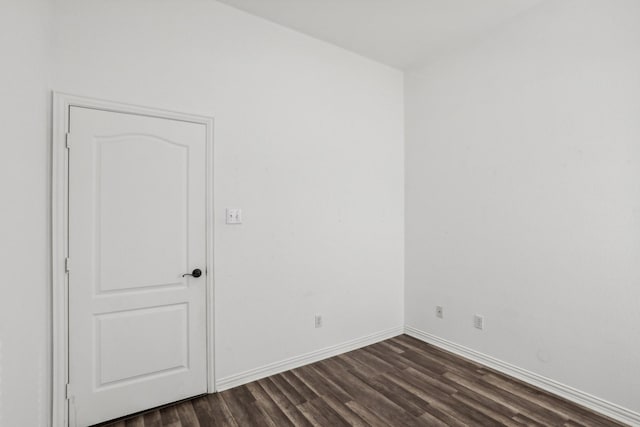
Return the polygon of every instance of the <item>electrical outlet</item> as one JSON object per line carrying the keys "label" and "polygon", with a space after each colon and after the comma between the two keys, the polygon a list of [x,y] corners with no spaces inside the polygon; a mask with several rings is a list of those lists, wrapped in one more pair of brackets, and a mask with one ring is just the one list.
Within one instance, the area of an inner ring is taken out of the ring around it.
{"label": "electrical outlet", "polygon": [[323,322],[322,317],[321,315],[315,315],[315,328],[320,328],[323,326]]}
{"label": "electrical outlet", "polygon": [[443,317],[443,307],[441,306],[436,306],[436,317],[442,319]]}
{"label": "electrical outlet", "polygon": [[485,316],[477,315],[478,314],[474,315],[473,322],[475,328],[480,330],[484,330],[485,326],[485,321],[484,317]]}
{"label": "electrical outlet", "polygon": [[242,224],[242,210],[238,208],[227,208],[226,211],[226,224]]}

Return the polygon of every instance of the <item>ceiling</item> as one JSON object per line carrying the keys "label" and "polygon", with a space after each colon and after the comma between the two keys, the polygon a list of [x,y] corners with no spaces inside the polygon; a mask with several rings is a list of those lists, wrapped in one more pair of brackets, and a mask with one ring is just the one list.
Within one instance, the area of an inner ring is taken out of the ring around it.
{"label": "ceiling", "polygon": [[218,0],[226,4],[352,51],[397,68],[406,69],[416,64],[426,62],[448,48],[480,36],[485,32],[531,7],[542,0]]}

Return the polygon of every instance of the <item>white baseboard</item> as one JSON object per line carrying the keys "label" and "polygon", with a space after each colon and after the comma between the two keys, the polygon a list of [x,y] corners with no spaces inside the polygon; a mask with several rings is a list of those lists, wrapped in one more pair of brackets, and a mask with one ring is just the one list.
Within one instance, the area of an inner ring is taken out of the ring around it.
{"label": "white baseboard", "polygon": [[222,378],[216,381],[216,391],[222,391],[282,372],[312,363],[375,343],[403,334],[404,328],[400,326],[375,333],[370,335],[301,355],[266,365],[237,374]]}
{"label": "white baseboard", "polygon": [[635,412],[576,389],[545,377],[510,364],[495,358],[412,327],[406,326],[404,332],[408,335],[443,349],[484,365],[511,376],[583,406],[594,411],[633,426],[640,426],[640,413]]}

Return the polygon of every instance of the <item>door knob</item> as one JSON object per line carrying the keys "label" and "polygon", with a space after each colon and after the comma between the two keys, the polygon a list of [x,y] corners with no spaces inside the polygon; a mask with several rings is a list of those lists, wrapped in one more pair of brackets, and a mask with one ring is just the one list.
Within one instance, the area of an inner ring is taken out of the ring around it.
{"label": "door knob", "polygon": [[189,276],[191,276],[197,278],[201,276],[202,275],[202,271],[199,269],[195,269],[191,272],[193,273],[187,273],[182,275],[182,277]]}

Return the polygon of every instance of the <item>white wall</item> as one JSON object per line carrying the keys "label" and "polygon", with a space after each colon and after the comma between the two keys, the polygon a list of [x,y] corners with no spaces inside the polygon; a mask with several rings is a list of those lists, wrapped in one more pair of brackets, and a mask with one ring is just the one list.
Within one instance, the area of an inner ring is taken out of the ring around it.
{"label": "white wall", "polygon": [[[546,2],[492,33],[489,37],[406,76],[406,324],[564,383],[638,412],[640,408],[640,187],[640,4],[637,0],[555,0]],[[472,328],[473,313],[486,315],[486,329],[483,333]],[[445,319],[437,320],[434,314],[435,305],[444,305]]]}
{"label": "white wall", "polygon": [[[0,426],[42,426],[50,424],[51,351],[50,334],[50,130],[50,90],[215,116],[216,290],[216,360],[218,380],[270,363],[395,327],[403,324],[403,78],[400,72],[211,1],[142,1],[9,0],[2,2],[0,17],[0,50],[4,55],[0,71],[0,109],[4,142],[0,164],[3,201],[0,211],[2,285],[0,289]],[[244,226],[224,226],[223,215],[226,206],[244,208]],[[313,329],[314,313],[324,315],[324,328]]]}
{"label": "white wall", "polygon": [[0,193],[2,197],[0,208],[0,269],[2,276],[0,287],[0,426],[31,426],[46,425],[49,419],[50,377],[50,332],[49,227],[49,132],[48,53],[50,34],[50,6],[46,0],[5,0],[0,3],[0,125],[1,132],[0,177]]}
{"label": "white wall", "polygon": [[[403,325],[403,73],[210,0],[168,1],[58,0],[56,4],[55,70],[52,88],[64,92],[181,111],[215,116],[215,203],[216,207],[215,266],[216,306],[216,372],[218,380],[274,362]],[[224,225],[224,207],[242,207],[245,224],[238,226]],[[315,313],[324,315],[324,328],[314,329]]]}

